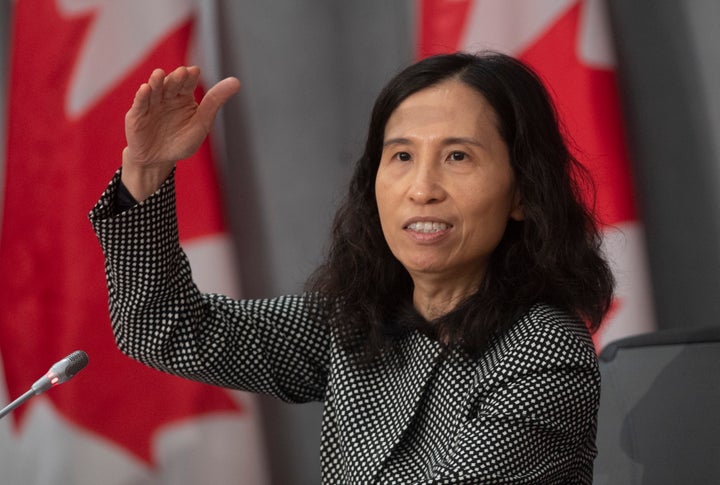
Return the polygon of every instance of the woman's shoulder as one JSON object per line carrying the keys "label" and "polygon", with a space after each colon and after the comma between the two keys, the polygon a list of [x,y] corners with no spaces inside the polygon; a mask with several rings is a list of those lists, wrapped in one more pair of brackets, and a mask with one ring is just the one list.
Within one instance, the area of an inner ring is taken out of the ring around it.
{"label": "woman's shoulder", "polygon": [[562,340],[576,340],[586,345],[592,346],[592,340],[589,329],[586,323],[576,315],[551,305],[539,303],[532,306],[511,328],[514,332],[527,338],[534,338],[551,341]]}
{"label": "woman's shoulder", "polygon": [[585,323],[578,317],[561,309],[545,304],[536,304],[504,332],[495,338],[481,359],[483,366],[495,367],[500,364],[532,372],[549,367],[582,367],[593,368],[597,366],[597,357],[590,333]]}

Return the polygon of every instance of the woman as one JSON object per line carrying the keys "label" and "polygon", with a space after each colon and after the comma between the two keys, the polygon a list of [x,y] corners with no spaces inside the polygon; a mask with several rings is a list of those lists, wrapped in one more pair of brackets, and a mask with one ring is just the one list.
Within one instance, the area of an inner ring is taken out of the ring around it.
{"label": "woman", "polygon": [[193,153],[207,133],[217,110],[240,86],[233,77],[219,82],[196,107],[192,96],[199,74],[197,68],[180,68],[167,76],[156,70],[140,89],[126,118],[127,143],[122,166],[90,216],[105,253],[113,328],[120,350],[148,365],[178,375],[231,388],[268,393],[290,402],[324,401],[321,459],[325,483],[591,483],[599,383],[597,363],[588,330],[597,328],[612,299],[613,278],[600,252],[596,222],[582,203],[579,183],[585,175],[564,144],[552,104],[538,77],[518,60],[491,52],[483,55],[454,54],[428,58],[405,69],[388,84],[375,102],[365,151],[356,167],[345,202],[337,213],[329,256],[309,281],[307,294],[266,300],[240,301],[197,292],[177,239],[173,178],[175,162]]}

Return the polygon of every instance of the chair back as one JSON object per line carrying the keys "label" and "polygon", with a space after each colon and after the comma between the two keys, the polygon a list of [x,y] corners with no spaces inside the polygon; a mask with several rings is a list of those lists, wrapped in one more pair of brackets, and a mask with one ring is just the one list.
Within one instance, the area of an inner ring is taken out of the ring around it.
{"label": "chair back", "polygon": [[602,384],[597,437],[598,455],[595,462],[594,485],[639,485],[720,484],[720,327],[673,329],[622,339],[608,345],[599,356]]}

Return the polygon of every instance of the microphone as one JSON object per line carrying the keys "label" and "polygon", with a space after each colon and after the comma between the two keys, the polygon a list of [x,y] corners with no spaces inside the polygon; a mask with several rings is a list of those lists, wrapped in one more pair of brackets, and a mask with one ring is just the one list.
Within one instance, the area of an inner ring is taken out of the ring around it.
{"label": "microphone", "polygon": [[88,356],[83,350],[77,350],[58,362],[51,366],[47,373],[35,382],[27,392],[11,403],[0,411],[0,419],[9,413],[17,407],[33,397],[39,395],[48,390],[52,387],[63,383],[70,379],[86,366],[88,362]]}

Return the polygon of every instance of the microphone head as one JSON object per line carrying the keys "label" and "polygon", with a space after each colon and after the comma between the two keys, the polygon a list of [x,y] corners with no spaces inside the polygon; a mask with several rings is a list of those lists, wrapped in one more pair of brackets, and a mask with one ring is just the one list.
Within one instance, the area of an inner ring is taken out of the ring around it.
{"label": "microphone head", "polygon": [[71,378],[86,366],[89,360],[87,354],[83,351],[77,350],[50,367],[49,371],[42,377],[33,384],[32,389],[35,395],[39,394],[46,391],[53,386],[64,383]]}
{"label": "microphone head", "polygon": [[89,359],[87,353],[81,350],[77,350],[72,353],[65,358],[68,360],[68,364],[65,369],[65,373],[68,378],[72,377],[78,372],[84,368],[88,363]]}

